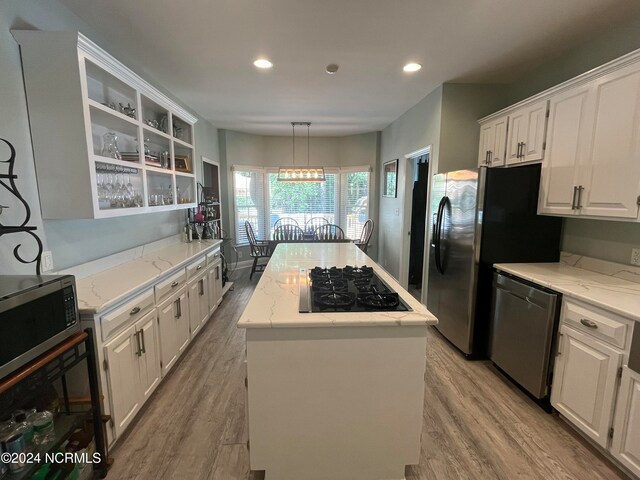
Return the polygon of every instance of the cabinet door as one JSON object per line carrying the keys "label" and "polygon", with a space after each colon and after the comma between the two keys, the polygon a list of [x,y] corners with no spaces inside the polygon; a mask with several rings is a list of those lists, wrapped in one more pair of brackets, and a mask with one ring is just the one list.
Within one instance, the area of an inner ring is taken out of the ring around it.
{"label": "cabinet door", "polygon": [[490,167],[504,166],[506,159],[506,148],[508,124],[508,117],[504,117],[493,122],[493,135],[489,140],[491,141],[489,150],[490,152]]}
{"label": "cabinet door", "polygon": [[527,123],[528,118],[526,109],[520,109],[510,114],[509,121],[506,162],[508,165],[513,164],[520,163],[521,159],[520,156],[520,144],[526,140],[526,132],[528,128]]}
{"label": "cabinet door", "polygon": [[544,148],[546,129],[547,100],[543,100],[528,106],[523,107],[510,114],[508,123],[509,127],[507,155],[506,163],[509,164],[542,160],[544,157]]}
{"label": "cabinet door", "polygon": [[543,160],[545,153],[545,142],[547,118],[547,113],[548,101],[544,100],[536,103],[526,109],[526,127],[523,147],[521,150],[521,161],[527,162]]}
{"label": "cabinet door", "polygon": [[215,274],[214,279],[216,285],[215,288],[215,299],[218,305],[222,302],[222,292],[223,288],[222,279],[222,262],[218,261],[214,266],[215,270]]}
{"label": "cabinet door", "polygon": [[547,147],[546,158],[543,164],[540,188],[538,213],[569,216],[574,215],[579,211],[574,208],[574,193],[578,183],[578,173],[580,164],[586,154],[584,146],[591,134],[592,122],[592,116],[589,110],[590,85],[557,95],[550,100],[550,110],[547,139]]}
{"label": "cabinet door", "polygon": [[625,367],[623,373],[619,391],[614,424],[614,433],[612,443],[612,452],[614,456],[637,476],[640,476],[640,375]]}
{"label": "cabinet door", "polygon": [[135,328],[138,336],[139,347],[141,354],[138,359],[141,394],[143,404],[153,392],[159,383],[161,378],[161,374],[157,314],[155,309],[146,315],[135,324]]}
{"label": "cabinet door", "polygon": [[208,288],[209,296],[208,294],[209,304],[209,317],[213,314],[216,309],[218,305],[216,289],[217,288],[217,284],[215,280],[216,276],[216,269],[213,264],[208,270],[207,274],[208,280]]}
{"label": "cabinet door", "polygon": [[135,327],[132,326],[104,346],[107,363],[107,373],[110,391],[112,409],[111,414],[114,422],[116,438],[120,436],[140,409],[141,403],[138,361],[139,351]]}
{"label": "cabinet door", "polygon": [[178,357],[184,351],[190,340],[190,310],[187,295],[187,291],[185,288],[180,294],[176,296],[177,313],[176,314],[176,331],[177,335],[176,337],[178,348]]}
{"label": "cabinet door", "polygon": [[192,338],[198,332],[201,326],[200,304],[201,288],[201,277],[190,280],[188,284],[189,317],[190,333]]}
{"label": "cabinet door", "polygon": [[478,165],[481,166],[488,166],[489,153],[495,141],[495,126],[493,122],[489,122],[480,126],[480,140],[479,144]]}
{"label": "cabinet door", "polygon": [[617,379],[617,372],[621,362],[622,354],[593,338],[563,325],[560,330],[561,338],[560,347],[556,362],[556,369],[552,389],[551,402],[554,407],[578,428],[602,447],[607,448],[609,429],[611,425]]}
{"label": "cabinet door", "polygon": [[603,77],[594,82],[594,126],[588,150],[589,156],[581,184],[584,188],[581,214],[586,215],[635,219],[638,217],[638,196],[640,192],[640,65],[635,64]]}
{"label": "cabinet door", "polygon": [[158,320],[160,344],[160,354],[163,377],[172,368],[176,361],[178,356],[178,346],[177,315],[178,309],[177,304],[178,300],[178,296],[172,296],[158,307]]}
{"label": "cabinet door", "polygon": [[205,324],[209,317],[209,284],[208,277],[205,273],[199,281],[200,285],[199,296],[199,307],[198,309],[201,327]]}

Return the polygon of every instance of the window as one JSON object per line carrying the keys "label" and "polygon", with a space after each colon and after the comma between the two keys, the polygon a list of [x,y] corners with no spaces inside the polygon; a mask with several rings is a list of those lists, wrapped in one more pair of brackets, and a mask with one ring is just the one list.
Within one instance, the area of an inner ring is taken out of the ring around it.
{"label": "window", "polygon": [[277,172],[257,167],[233,167],[233,181],[236,243],[240,245],[248,243],[245,228],[245,221],[250,221],[258,239],[266,239],[270,238],[274,223],[280,218],[293,218],[303,230],[306,222],[315,217],[322,217],[330,223],[337,224],[343,229],[347,238],[354,239],[359,238],[364,224],[369,217],[370,167],[327,170],[325,182],[277,182]]}
{"label": "window", "polygon": [[347,238],[354,239],[359,238],[365,223],[369,217],[369,188],[370,174],[368,169],[364,170],[357,170],[341,173],[340,184],[340,203],[341,207],[340,212],[340,225],[343,229]]}
{"label": "window", "polygon": [[266,232],[265,215],[264,188],[264,174],[261,169],[247,169],[242,167],[233,170],[233,184],[235,216],[235,232],[237,244],[248,244],[245,226],[245,220],[250,222],[256,235],[259,239],[263,239],[267,238]]}
{"label": "window", "polygon": [[295,219],[299,226],[304,229],[307,221],[315,217],[325,218],[330,223],[337,223],[337,173],[325,173],[326,182],[277,182],[278,173],[269,173],[269,224],[270,230],[279,218],[287,217]]}

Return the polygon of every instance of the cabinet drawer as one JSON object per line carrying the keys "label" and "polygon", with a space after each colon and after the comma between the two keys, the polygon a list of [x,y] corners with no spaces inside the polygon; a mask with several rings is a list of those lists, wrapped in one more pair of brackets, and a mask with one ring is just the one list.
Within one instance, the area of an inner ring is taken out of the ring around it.
{"label": "cabinet drawer", "polygon": [[565,299],[563,311],[563,322],[578,330],[582,331],[616,346],[621,349],[625,348],[631,325],[630,321],[613,313],[608,312],[592,306],[585,306]]}
{"label": "cabinet drawer", "polygon": [[184,285],[186,281],[186,272],[184,268],[178,272],[171,276],[165,280],[155,285],[155,293],[156,303],[160,303],[166,297],[176,291],[180,289],[180,287]]}
{"label": "cabinet drawer", "polygon": [[190,279],[200,274],[201,271],[205,269],[206,263],[206,257],[203,255],[195,261],[189,265],[188,265],[186,269],[187,279]]}
{"label": "cabinet drawer", "polygon": [[207,254],[206,257],[207,261],[207,265],[211,265],[220,260],[221,256],[220,250],[218,249],[214,251]]}
{"label": "cabinet drawer", "polygon": [[131,299],[121,306],[101,317],[101,322],[102,340],[105,341],[122,326],[140,318],[148,312],[154,305],[154,292],[151,288]]}

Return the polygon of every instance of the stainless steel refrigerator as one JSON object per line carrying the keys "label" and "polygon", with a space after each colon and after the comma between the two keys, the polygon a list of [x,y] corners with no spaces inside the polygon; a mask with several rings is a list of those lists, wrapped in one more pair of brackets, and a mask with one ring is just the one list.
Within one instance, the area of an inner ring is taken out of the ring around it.
{"label": "stainless steel refrigerator", "polygon": [[473,358],[485,358],[487,354],[492,296],[492,264],[497,263],[530,262],[553,262],[559,260],[562,222],[560,218],[536,215],[541,167],[537,164],[510,168],[480,168],[476,170],[464,170],[435,175],[432,182],[431,227],[429,265],[427,292],[427,307],[439,320],[438,329],[445,337],[465,354]]}

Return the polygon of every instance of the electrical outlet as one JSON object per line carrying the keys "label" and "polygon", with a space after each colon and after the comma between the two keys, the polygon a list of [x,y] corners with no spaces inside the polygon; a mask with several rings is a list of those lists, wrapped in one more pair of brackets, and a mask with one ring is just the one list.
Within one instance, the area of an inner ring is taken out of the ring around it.
{"label": "electrical outlet", "polygon": [[395,210],[395,216],[399,216],[400,212],[400,210],[401,209],[397,208]]}
{"label": "electrical outlet", "polygon": [[631,260],[631,264],[634,265],[640,266],[640,248],[633,248],[632,251]]}
{"label": "electrical outlet", "polygon": [[50,251],[43,251],[41,258],[41,271],[44,272],[48,272],[53,270],[53,261],[52,252]]}

